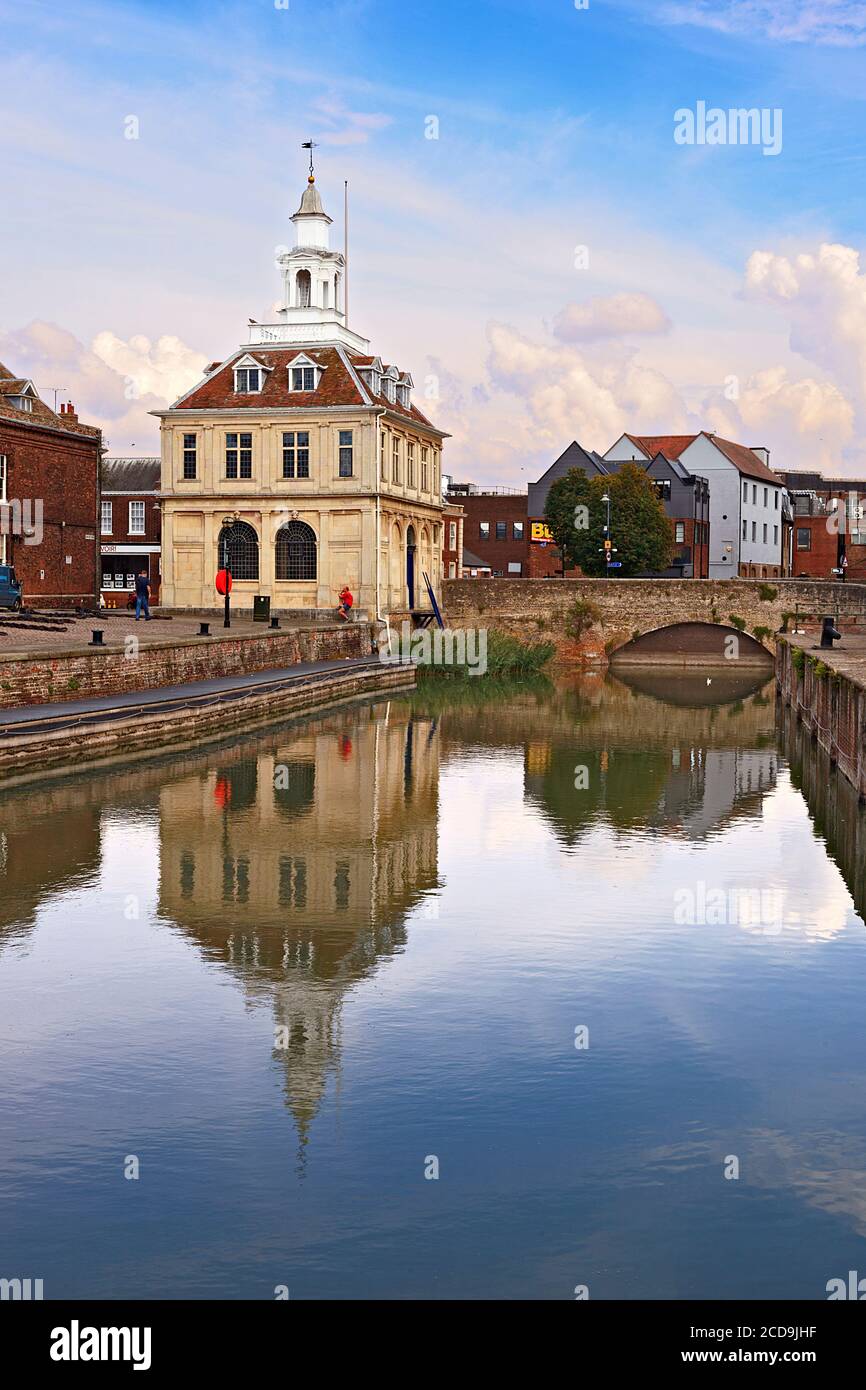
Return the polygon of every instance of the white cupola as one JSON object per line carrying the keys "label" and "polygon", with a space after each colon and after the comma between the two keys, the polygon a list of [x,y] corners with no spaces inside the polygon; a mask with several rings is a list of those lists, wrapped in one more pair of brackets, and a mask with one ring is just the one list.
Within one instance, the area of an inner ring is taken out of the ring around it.
{"label": "white cupola", "polygon": [[344,254],[330,250],[330,227],[333,221],[325,211],[312,173],[298,208],[291,220],[295,228],[295,247],[280,254],[279,264],[283,277],[283,300],[278,312],[293,323],[316,324],[327,322],[342,323],[344,316]]}
{"label": "white cupola", "polygon": [[330,249],[330,230],[333,219],[325,212],[312,167],[297,210],[290,218],[295,230],[294,247],[279,249],[276,262],[281,276],[281,298],[273,308],[277,323],[258,324],[251,320],[250,342],[266,343],[283,342],[302,344],[340,342],[354,350],[365,352],[369,346],[368,341],[346,327],[345,300],[345,258],[343,253]]}

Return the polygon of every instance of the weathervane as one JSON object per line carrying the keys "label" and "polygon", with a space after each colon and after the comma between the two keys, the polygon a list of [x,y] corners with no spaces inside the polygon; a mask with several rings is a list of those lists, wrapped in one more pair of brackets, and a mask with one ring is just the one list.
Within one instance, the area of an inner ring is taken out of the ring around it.
{"label": "weathervane", "polygon": [[308,149],[310,153],[309,176],[309,181],[314,183],[314,171],[313,152],[318,143],[311,139],[302,143],[302,148]]}

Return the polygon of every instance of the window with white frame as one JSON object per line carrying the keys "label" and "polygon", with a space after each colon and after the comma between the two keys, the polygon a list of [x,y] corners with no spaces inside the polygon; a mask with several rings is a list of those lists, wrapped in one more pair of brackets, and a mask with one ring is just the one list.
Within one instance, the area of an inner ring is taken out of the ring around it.
{"label": "window with white frame", "polygon": [[415,446],[413,442],[407,441],[407,485],[411,488],[415,488]]}
{"label": "window with white frame", "polygon": [[457,542],[457,523],[453,521],[449,523],[449,550],[456,550]]}
{"label": "window with white frame", "polygon": [[7,498],[7,456],[0,454],[0,501],[5,502]]}
{"label": "window with white frame", "polygon": [[380,445],[381,475],[382,481],[387,481],[387,436],[383,430],[380,436]]}
{"label": "window with white frame", "polygon": [[145,535],[145,501],[131,501],[129,504],[129,526],[128,530],[130,535]]}
{"label": "window with white frame", "polygon": [[394,435],[392,445],[392,482],[399,484],[401,480],[400,475],[400,442],[398,437]]}
{"label": "window with white frame", "polygon": [[312,392],[317,389],[320,377],[320,369],[308,362],[303,362],[289,367],[290,383],[290,389],[293,393],[304,392]]}
{"label": "window with white frame", "polygon": [[426,493],[429,489],[428,485],[429,483],[429,452],[427,446],[421,446],[421,489]]}
{"label": "window with white frame", "polygon": [[113,505],[111,501],[101,500],[101,534],[106,535],[112,534],[113,526]]}
{"label": "window with white frame", "polygon": [[236,368],[235,373],[235,392],[240,393],[259,393],[262,385],[262,374],[259,368]]}
{"label": "window with white frame", "polygon": [[684,522],[678,520],[675,524],[675,542],[679,544],[684,542],[685,538],[685,527]]}

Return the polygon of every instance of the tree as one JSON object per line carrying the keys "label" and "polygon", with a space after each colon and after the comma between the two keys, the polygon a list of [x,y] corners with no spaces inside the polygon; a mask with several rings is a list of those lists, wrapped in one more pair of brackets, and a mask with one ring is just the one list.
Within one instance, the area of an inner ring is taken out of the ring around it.
{"label": "tree", "polygon": [[545,519],[563,558],[563,568],[578,566],[587,574],[594,573],[587,566],[590,562],[589,547],[590,537],[595,537],[592,543],[596,548],[600,546],[604,521],[604,509],[600,501],[600,494],[594,493],[589,480],[582,470],[571,468],[565,475],[554,482],[549,489],[545,513]]}
{"label": "tree", "polygon": [[607,574],[604,546],[607,505],[601,500],[606,494],[610,499],[611,539],[621,568],[614,572],[624,577],[663,570],[669,566],[673,551],[672,528],[654,484],[643,468],[633,463],[623,463],[617,471],[590,479],[578,470],[572,470],[552,485],[548,495],[546,518],[567,567],[578,566],[585,575],[592,577]]}

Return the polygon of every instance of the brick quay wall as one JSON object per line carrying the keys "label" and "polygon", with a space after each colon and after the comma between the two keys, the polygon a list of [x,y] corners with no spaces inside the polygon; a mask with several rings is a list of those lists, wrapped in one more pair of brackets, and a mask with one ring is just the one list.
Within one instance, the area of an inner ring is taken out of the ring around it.
{"label": "brick quay wall", "polygon": [[267,630],[253,636],[218,635],[136,643],[132,639],[108,643],[103,647],[59,648],[55,650],[11,651],[0,655],[0,708],[117,694],[285,667],[302,662],[364,656],[371,653],[371,630],[367,624],[354,623],[337,626]]}

